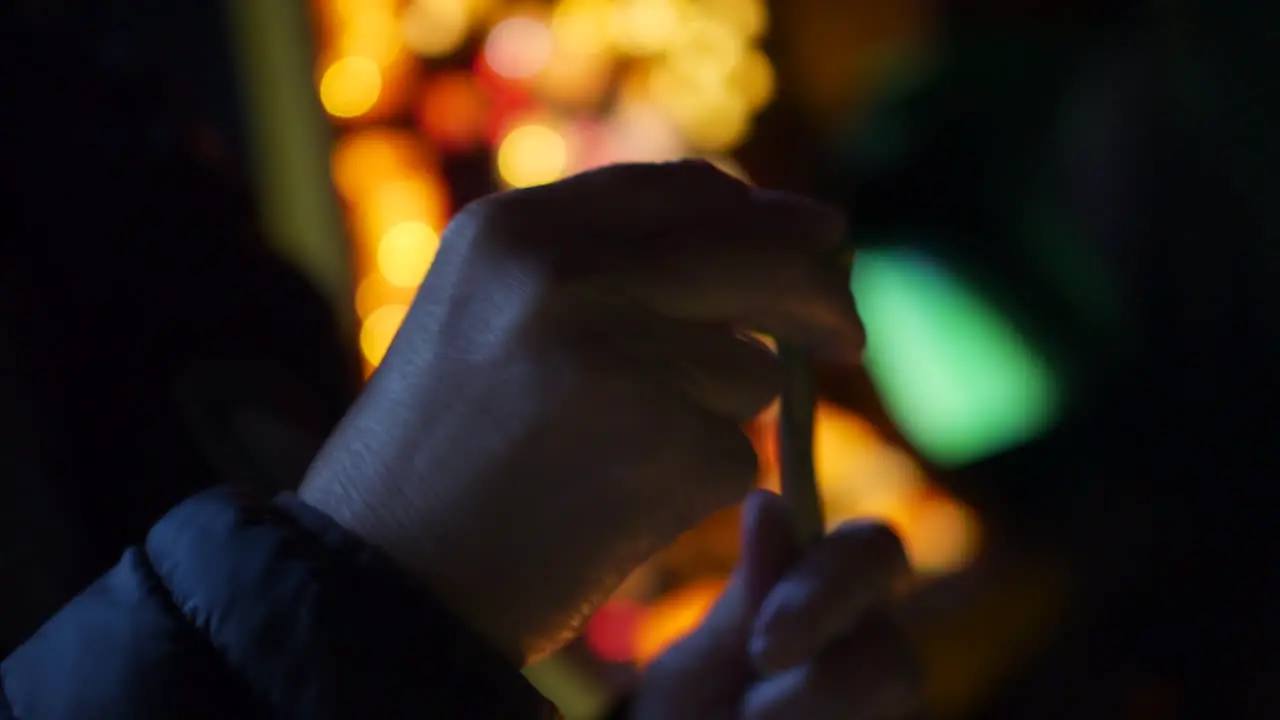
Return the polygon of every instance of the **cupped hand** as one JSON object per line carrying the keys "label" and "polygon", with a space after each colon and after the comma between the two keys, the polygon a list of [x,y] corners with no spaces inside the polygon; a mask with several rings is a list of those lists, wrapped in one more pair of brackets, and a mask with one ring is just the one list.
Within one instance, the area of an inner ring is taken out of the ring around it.
{"label": "cupped hand", "polygon": [[908,643],[884,611],[894,589],[910,572],[902,546],[890,531],[874,523],[848,523],[802,553],[795,545],[784,501],[772,493],[757,491],[745,505],[743,557],[727,590],[702,626],[655,661],[642,678],[630,715],[637,720],[727,719],[886,720],[911,717],[920,709],[921,679]]}
{"label": "cupped hand", "polygon": [[742,499],[756,476],[756,457],[740,426],[778,395],[776,358],[743,331],[761,331],[850,362],[858,357],[864,339],[843,268],[831,259],[845,232],[838,212],[792,196],[755,190],[698,161],[668,164],[612,166],[545,186],[492,196],[466,207],[444,232],[438,257],[380,368],[314,463],[298,494],[389,554],[491,643],[517,660],[531,660],[561,645],[634,567],[713,512]]}

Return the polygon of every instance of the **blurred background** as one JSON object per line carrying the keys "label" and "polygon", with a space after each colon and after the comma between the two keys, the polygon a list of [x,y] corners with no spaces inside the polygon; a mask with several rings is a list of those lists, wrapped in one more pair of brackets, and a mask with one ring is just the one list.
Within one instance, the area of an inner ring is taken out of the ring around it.
{"label": "blurred background", "polygon": [[[1277,477],[1269,411],[1276,396],[1277,144],[1277,10],[1265,4],[1030,0],[188,0],[24,0],[6,8],[7,73],[8,213],[17,230],[3,246],[5,455],[3,572],[29,579],[1,629],[12,644],[104,567],[160,510],[196,488],[230,477],[287,489],[383,354],[429,268],[448,220],[465,203],[497,190],[538,185],[607,163],[702,157],[750,183],[810,193],[847,209],[859,255],[851,280],[871,337],[864,371],[824,369],[814,451],[829,522],[878,518],[899,531],[921,579],[904,611],[930,673],[930,705],[940,717],[1280,717],[1265,678],[1275,666],[1276,625],[1269,598],[1276,546],[1269,478]],[[725,512],[643,567],[589,623],[582,640],[529,676],[573,718],[606,711],[609,692],[697,623],[716,598],[737,556],[737,513]],[[778,484],[773,409],[749,428],[762,457],[761,485]]]}

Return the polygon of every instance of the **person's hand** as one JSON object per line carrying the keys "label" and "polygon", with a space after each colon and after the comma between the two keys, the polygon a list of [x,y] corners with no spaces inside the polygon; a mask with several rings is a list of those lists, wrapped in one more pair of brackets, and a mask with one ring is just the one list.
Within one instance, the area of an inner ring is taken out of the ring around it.
{"label": "person's hand", "polygon": [[385,360],[313,465],[298,495],[386,552],[491,643],[517,660],[530,660],[558,647],[634,567],[710,514],[743,498],[754,482],[757,457],[740,427],[777,396],[779,381],[775,356],[742,331],[761,331],[850,362],[857,360],[864,338],[842,267],[829,259],[845,233],[839,213],[797,198],[752,189],[704,163],[613,166],[545,186],[496,195],[466,207],[444,233],[437,259]]}
{"label": "person's hand", "polygon": [[643,675],[629,716],[637,720],[717,719],[768,720],[776,718],[888,720],[909,717],[919,710],[921,689],[919,672],[909,647],[884,610],[895,586],[909,575],[908,563],[899,540],[883,526],[867,523],[847,523],[802,554],[797,550],[783,499],[764,490],[751,494],[744,509],[743,557],[724,595],[700,628],[659,657]]}

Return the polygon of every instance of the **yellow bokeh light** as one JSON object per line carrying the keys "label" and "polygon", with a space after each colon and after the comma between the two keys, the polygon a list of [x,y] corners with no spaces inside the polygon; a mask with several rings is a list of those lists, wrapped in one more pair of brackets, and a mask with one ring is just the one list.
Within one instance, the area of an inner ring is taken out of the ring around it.
{"label": "yellow bokeh light", "polygon": [[402,287],[417,287],[426,274],[438,250],[440,240],[437,232],[423,221],[408,221],[395,226],[384,235],[379,243],[377,253],[377,264],[380,272],[391,284]]}
{"label": "yellow bokeh light", "polygon": [[343,55],[367,57],[376,61],[384,67],[390,64],[404,48],[395,13],[369,10],[352,15],[344,24],[338,46]]}
{"label": "yellow bokeh light", "polygon": [[431,227],[443,227],[447,219],[447,191],[442,180],[434,176],[425,175],[417,177],[401,179],[381,184],[368,193],[356,206],[356,227],[358,239],[363,243],[374,244],[380,242],[384,235],[394,227],[407,222],[422,222]]}
{"label": "yellow bokeh light", "polygon": [[465,41],[469,33],[471,15],[466,0],[412,0],[401,15],[401,28],[403,43],[414,53],[424,57],[441,57],[451,54]]}
{"label": "yellow bokeh light", "polygon": [[370,272],[358,285],[355,296],[355,307],[358,318],[365,319],[378,309],[387,305],[403,305],[408,306],[413,300],[416,288],[409,288],[393,285],[379,272]]}
{"label": "yellow bokeh light", "polygon": [[710,611],[724,590],[725,582],[721,580],[703,580],[686,586],[667,595],[645,610],[636,626],[634,647],[636,659],[640,665],[648,664],[674,643],[686,636],[698,626]]}
{"label": "yellow bokeh light", "polygon": [[348,56],[335,61],[324,73],[320,82],[319,91],[321,102],[328,113],[338,118],[354,118],[368,112],[378,101],[382,88],[382,74],[379,64],[370,58],[361,56]]}
{"label": "yellow bokeh light", "polygon": [[729,73],[729,84],[734,93],[741,97],[752,109],[759,109],[771,102],[776,91],[776,78],[774,69],[770,60],[762,51],[753,48],[743,53]]}
{"label": "yellow bokeh light", "polygon": [[528,124],[515,127],[500,142],[497,152],[497,168],[500,178],[508,185],[515,188],[528,187],[549,183],[559,179],[564,175],[569,163],[567,142],[561,134],[544,125]]}
{"label": "yellow bokeh light", "polygon": [[539,93],[549,101],[590,109],[598,106],[603,96],[608,92],[614,66],[612,57],[606,53],[581,54],[569,51],[557,44],[553,49],[551,56],[537,79]]}
{"label": "yellow bokeh light", "polygon": [[658,54],[668,48],[679,35],[682,26],[687,18],[686,5],[678,0],[617,0],[610,23],[612,35],[619,49],[626,53],[639,56]]}
{"label": "yellow bokeh light", "polygon": [[553,11],[550,22],[550,29],[557,49],[571,55],[587,56],[606,53],[610,50],[611,6],[607,0],[562,0]]}
{"label": "yellow bokeh light", "polygon": [[689,145],[705,152],[726,152],[739,146],[749,137],[752,126],[752,118],[749,107],[740,98],[722,93],[713,93],[702,97],[688,96],[685,101],[667,106]]}
{"label": "yellow bokeh light", "polygon": [[368,315],[361,327],[360,336],[360,346],[365,359],[372,366],[380,365],[408,311],[407,305],[384,305]]}
{"label": "yellow bokeh light", "polygon": [[336,18],[345,23],[360,15],[368,13],[374,13],[391,16],[395,14],[397,8],[398,0],[328,0],[322,6],[326,7]]}
{"label": "yellow bokeh light", "polygon": [[710,85],[721,85],[739,62],[747,47],[743,39],[735,35],[729,27],[723,24],[704,19],[684,25],[668,55],[668,63],[677,72],[688,75],[698,82]]}
{"label": "yellow bokeh light", "polygon": [[331,171],[336,188],[347,201],[356,202],[379,184],[402,179],[421,173],[424,169],[421,143],[413,133],[385,128],[365,128],[344,135],[334,148],[331,158]]}
{"label": "yellow bokeh light", "polygon": [[494,72],[503,77],[514,79],[522,79],[534,76],[544,68],[551,57],[553,49],[553,38],[546,24],[532,17],[515,16],[502,20],[492,28],[486,40],[484,51],[485,61]]}
{"label": "yellow bokeh light", "polygon": [[769,20],[768,10],[765,0],[699,0],[696,6],[699,15],[718,22],[743,39],[757,39],[767,31]]}

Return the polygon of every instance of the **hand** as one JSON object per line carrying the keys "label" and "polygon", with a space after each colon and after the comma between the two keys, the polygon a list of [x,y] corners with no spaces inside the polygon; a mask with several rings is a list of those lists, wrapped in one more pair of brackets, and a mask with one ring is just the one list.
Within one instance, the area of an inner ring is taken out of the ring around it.
{"label": "hand", "polygon": [[390,555],[495,646],[516,659],[531,660],[561,645],[634,567],[707,516],[743,498],[754,482],[757,458],[740,427],[778,394],[775,356],[740,331],[757,330],[851,361],[860,353],[863,337],[844,272],[827,258],[843,239],[839,214],[798,198],[752,189],[698,161],[673,164],[614,166],[541,187],[496,195],[467,207],[444,233],[438,258],[383,363],[313,465],[299,495]]}
{"label": "hand", "polygon": [[631,716],[639,720],[804,718],[808,720],[905,718],[919,709],[919,674],[906,643],[882,610],[894,586],[908,575],[907,560],[896,537],[882,526],[865,523],[846,524],[801,556],[795,545],[784,502],[777,495],[759,490],[745,505],[743,558],[726,592],[702,626],[655,661],[640,681]]}

